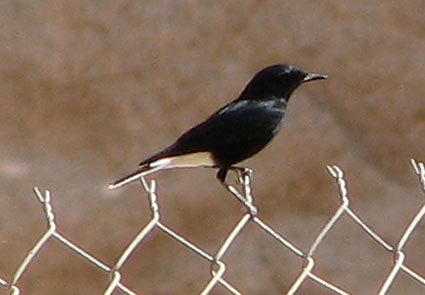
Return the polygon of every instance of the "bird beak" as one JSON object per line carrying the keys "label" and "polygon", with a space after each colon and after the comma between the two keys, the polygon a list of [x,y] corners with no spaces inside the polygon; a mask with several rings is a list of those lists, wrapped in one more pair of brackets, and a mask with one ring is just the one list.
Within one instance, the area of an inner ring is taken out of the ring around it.
{"label": "bird beak", "polygon": [[326,75],[314,73],[309,73],[304,77],[302,82],[307,82],[317,80],[326,79],[329,77]]}

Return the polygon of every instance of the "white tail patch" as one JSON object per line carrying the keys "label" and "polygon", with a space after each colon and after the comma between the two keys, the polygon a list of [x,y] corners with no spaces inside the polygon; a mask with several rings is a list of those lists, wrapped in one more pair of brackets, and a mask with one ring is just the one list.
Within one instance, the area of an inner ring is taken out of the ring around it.
{"label": "white tail patch", "polygon": [[181,168],[196,167],[200,167],[202,166],[207,167],[211,167],[217,165],[211,153],[209,152],[198,152],[184,155],[180,155],[163,159],[158,160],[154,162],[150,163],[149,167],[156,167],[161,166],[162,169]]}
{"label": "white tail patch", "polygon": [[169,158],[163,158],[165,159],[160,159],[151,163],[150,162],[148,166],[154,168],[152,167],[165,166],[171,162],[171,159]]}

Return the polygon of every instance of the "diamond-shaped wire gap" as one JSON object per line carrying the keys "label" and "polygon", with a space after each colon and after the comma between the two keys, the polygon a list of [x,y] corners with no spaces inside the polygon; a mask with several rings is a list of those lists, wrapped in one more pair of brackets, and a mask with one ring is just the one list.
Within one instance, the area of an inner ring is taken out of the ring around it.
{"label": "diamond-shaped wire gap", "polygon": [[[218,246],[222,243],[225,238],[245,212],[243,206],[224,188],[216,181],[211,182],[211,178],[209,178],[208,185],[202,186],[197,186],[198,190],[195,196],[180,195],[176,192],[169,191],[166,186],[157,188],[161,191],[158,195],[160,205],[161,217],[161,221],[165,224],[169,225],[177,232],[183,236],[187,237],[198,246],[212,254],[216,251]],[[218,193],[215,189],[211,189],[211,187],[220,189]]]}
{"label": "diamond-shaped wire gap", "polygon": [[[116,259],[131,240],[151,219],[151,214],[147,197],[145,192],[135,185],[136,188],[132,187],[118,195],[108,196],[108,199],[97,198],[93,197],[96,201],[90,204],[90,210],[85,210],[86,214],[90,214],[90,211],[94,211],[89,218],[82,218],[78,212],[74,214],[75,219],[83,219],[79,222],[74,222],[65,224],[65,220],[61,217],[66,214],[55,207],[55,211],[60,232],[64,233],[71,239],[90,253],[95,253],[97,257],[102,258],[102,261],[112,267]],[[91,222],[86,225],[85,222]]]}
{"label": "diamond-shaped wire gap", "polygon": [[[95,294],[102,294],[110,283],[111,279],[108,270],[113,267],[116,259],[141,227],[150,221],[150,214],[148,206],[145,205],[146,197],[141,199],[139,194],[138,200],[134,200],[134,204],[138,201],[141,206],[133,205],[132,208],[124,200],[110,199],[108,203],[96,201],[86,213],[94,215],[87,218],[83,218],[82,221],[73,221],[71,227],[66,224],[62,224],[61,211],[55,207],[54,210],[60,222],[58,231],[62,233],[68,227],[66,232],[69,236],[70,242],[80,250],[72,249],[71,253],[75,256],[74,260],[82,261],[91,269],[96,267],[98,272],[102,275],[102,279],[90,280],[87,284],[93,284],[97,287],[101,283],[101,289]],[[83,257],[77,254],[80,251],[87,254],[92,257],[105,266],[95,265],[94,261],[90,261],[90,257]],[[102,222],[94,222],[86,225],[87,220],[94,217],[98,221],[101,214]],[[120,287],[117,287],[113,294],[127,294],[119,291]],[[131,291],[136,292],[133,286],[124,285]],[[74,218],[78,217],[82,213],[77,213]],[[94,207],[96,212],[92,213]],[[63,247],[68,249],[65,244]],[[65,236],[66,241],[68,237]],[[71,261],[70,265],[73,265]]]}
{"label": "diamond-shaped wire gap", "polygon": [[77,255],[55,239],[51,238],[38,253],[26,270],[17,284],[23,293],[30,292],[33,294],[63,294],[63,290],[68,290],[72,289],[76,294],[101,294],[108,281],[108,275]]}
{"label": "diamond-shaped wire gap", "polygon": [[181,244],[163,232],[157,227],[137,248],[133,253],[130,258],[123,266],[120,271],[123,277],[121,282],[125,282],[127,286],[131,286],[142,294],[198,294],[210,279],[210,262],[206,260]]}
{"label": "diamond-shaped wire gap", "polygon": [[190,240],[203,249],[212,254],[216,251],[227,235],[243,215],[244,211],[239,202],[232,200],[235,199],[224,191],[222,195],[214,196],[205,196],[207,205],[203,207],[202,203],[198,204],[190,203],[178,208],[174,208],[174,210],[166,212],[161,208],[161,219],[163,223],[172,226],[173,230],[186,237],[190,237]]}
{"label": "diamond-shaped wire gap", "polygon": [[241,292],[245,294],[263,294],[263,292],[269,294],[282,294],[284,290],[288,289],[294,278],[298,274],[304,260],[297,256],[270,237],[254,223],[251,221],[234,241],[227,252],[221,260],[226,263],[227,268],[224,277],[236,285]]}
{"label": "diamond-shaped wire gap", "polygon": [[326,236],[313,255],[316,263],[313,272],[323,278],[329,280],[338,286],[340,286],[354,294],[370,294],[370,289],[362,289],[366,286],[380,286],[377,282],[381,282],[387,273],[387,271],[392,265],[392,253],[387,251],[373,240],[356,224],[345,213],[335,224]]}

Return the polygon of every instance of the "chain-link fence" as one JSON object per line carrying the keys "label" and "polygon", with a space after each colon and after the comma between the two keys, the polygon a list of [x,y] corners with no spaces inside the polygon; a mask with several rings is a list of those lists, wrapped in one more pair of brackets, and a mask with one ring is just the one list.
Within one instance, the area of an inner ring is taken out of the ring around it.
{"label": "chain-link fence", "polygon": [[[342,170],[337,166],[327,166],[329,173],[336,181],[340,201],[340,205],[334,214],[324,226],[307,251],[301,250],[260,218],[251,193],[251,172],[247,170],[239,176],[240,190],[234,185],[228,185],[226,189],[245,206],[246,212],[228,235],[216,253],[209,253],[196,245],[163,223],[157,201],[155,180],[148,183],[142,178],[141,183],[148,196],[151,213],[151,219],[141,230],[122,253],[114,265],[109,266],[99,260],[68,239],[58,231],[55,221],[55,216],[50,202],[51,196],[48,190],[43,192],[35,187],[34,191],[43,208],[47,222],[47,230],[29,252],[17,269],[10,281],[0,278],[0,285],[10,290],[10,294],[20,294],[18,284],[23,274],[28,268],[34,258],[50,239],[55,239],[75,252],[80,257],[110,275],[110,282],[103,294],[112,294],[114,290],[119,289],[126,294],[139,294],[130,287],[125,285],[121,282],[121,269],[137,246],[143,243],[145,237],[155,229],[160,230],[186,248],[209,262],[211,278],[199,292],[203,295],[210,293],[213,288],[219,284],[225,288],[229,294],[242,294],[234,284],[225,278],[226,266],[222,259],[241,232],[249,224],[253,224],[259,227],[265,234],[270,236],[281,245],[283,251],[288,250],[304,262],[301,271],[288,290],[282,290],[282,294],[295,294],[306,280],[311,280],[327,288],[337,294],[350,294],[350,292],[328,280],[323,278],[314,271],[315,263],[314,255],[317,248],[342,216],[346,215],[374,241],[380,245],[384,251],[391,253],[393,258],[393,264],[387,275],[383,278],[378,294],[380,295],[387,294],[400,271],[422,284],[425,292],[425,277],[404,263],[406,255],[403,249],[425,214],[425,201],[401,234],[397,244],[392,245],[387,242],[366,224],[361,219],[350,206],[346,184]],[[412,160],[412,167],[418,178],[425,194],[425,167],[423,163]]]}

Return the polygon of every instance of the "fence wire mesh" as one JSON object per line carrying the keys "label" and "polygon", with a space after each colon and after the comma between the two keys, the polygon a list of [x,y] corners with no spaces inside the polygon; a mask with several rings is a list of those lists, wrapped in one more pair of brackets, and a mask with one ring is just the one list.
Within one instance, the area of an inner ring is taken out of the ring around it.
{"label": "fence wire mesh", "polygon": [[[235,185],[228,185],[226,189],[245,206],[246,211],[242,217],[223,242],[216,253],[209,253],[196,245],[166,225],[161,220],[160,208],[157,202],[156,187],[156,182],[152,180],[148,183],[143,177],[140,181],[143,188],[147,193],[151,214],[151,219],[140,231],[124,250],[113,266],[107,265],[72,242],[58,231],[55,221],[55,217],[51,203],[51,195],[49,190],[42,191],[38,188],[34,187],[34,193],[42,205],[47,223],[47,230],[29,251],[15,271],[10,281],[0,278],[0,285],[9,290],[9,294],[15,295],[20,294],[19,282],[33,260],[50,239],[55,239],[73,251],[80,257],[95,266],[109,275],[110,281],[103,294],[108,295],[119,289],[125,294],[140,294],[121,282],[122,276],[120,270],[127,261],[132,253],[144,240],[147,235],[155,229],[160,230],[186,248],[210,263],[210,279],[199,293],[203,295],[210,294],[211,290],[219,284],[227,290],[229,294],[242,294],[233,283],[224,278],[226,266],[222,259],[241,232],[249,223],[257,226],[266,234],[270,236],[285,249],[289,251],[303,261],[303,267],[288,290],[282,290],[282,294],[295,294],[307,280],[311,280],[321,285],[336,294],[346,295],[351,293],[344,288],[323,278],[314,271],[315,263],[314,255],[316,250],[326,237],[341,217],[345,214],[373,240],[381,246],[386,251],[392,254],[393,263],[386,276],[382,280],[378,294],[383,295],[388,293],[398,274],[402,272],[412,279],[423,285],[425,292],[425,277],[410,267],[405,262],[406,255],[404,249],[407,242],[425,215],[425,199],[416,214],[414,214],[411,221],[406,227],[397,243],[393,246],[387,242],[358,216],[350,206],[350,201],[343,172],[337,165],[327,166],[329,174],[336,180],[340,204],[337,210],[324,226],[307,251],[303,251],[286,238],[281,235],[274,229],[260,218],[251,193],[251,171],[247,170],[239,176],[241,185],[240,191]],[[411,164],[425,195],[425,164],[411,159]]]}

